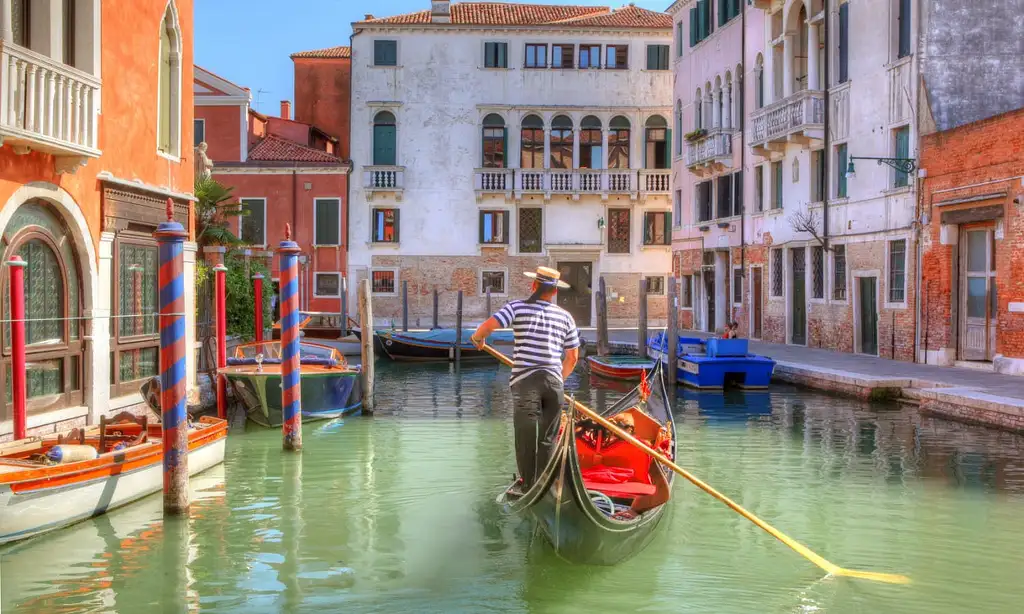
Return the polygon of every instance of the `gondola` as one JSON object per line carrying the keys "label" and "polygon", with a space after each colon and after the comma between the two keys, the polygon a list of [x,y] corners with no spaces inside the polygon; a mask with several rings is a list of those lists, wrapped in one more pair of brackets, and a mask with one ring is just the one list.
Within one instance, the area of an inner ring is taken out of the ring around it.
{"label": "gondola", "polygon": [[587,362],[592,374],[609,379],[629,381],[639,381],[642,373],[654,368],[656,361],[652,359],[628,355],[612,355],[602,356],[587,356]]}
{"label": "gondola", "polygon": [[[375,332],[376,340],[385,355],[396,361],[435,362],[455,361],[456,331],[453,329],[434,329],[427,331],[411,331],[379,330]],[[464,361],[481,360],[494,361],[493,357],[485,351],[477,349],[469,339],[476,329],[463,328],[459,345],[461,354],[460,359]],[[513,333],[509,331],[496,331],[488,339],[495,345],[511,345],[513,341]]]}
{"label": "gondola", "polygon": [[[615,565],[641,552],[653,539],[657,528],[670,506],[674,473],[629,442],[620,439],[598,424],[575,411],[565,410],[558,424],[550,459],[533,486],[524,493],[518,493],[515,483],[497,497],[498,503],[513,512],[533,518],[560,558],[576,564]],[[658,364],[647,380],[646,374],[641,383],[602,414],[673,461],[675,456],[676,436],[671,404]]]}

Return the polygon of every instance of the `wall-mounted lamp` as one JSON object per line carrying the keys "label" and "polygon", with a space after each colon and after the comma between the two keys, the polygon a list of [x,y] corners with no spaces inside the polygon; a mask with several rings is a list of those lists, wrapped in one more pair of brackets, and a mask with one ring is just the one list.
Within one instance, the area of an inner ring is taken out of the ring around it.
{"label": "wall-mounted lamp", "polygon": [[606,224],[605,220],[603,216],[598,219],[597,224],[597,225],[599,229],[603,229],[604,228]]}
{"label": "wall-mounted lamp", "polygon": [[845,174],[847,179],[853,179],[855,176],[854,160],[874,160],[880,165],[884,164],[900,172],[908,174],[912,173],[916,168],[916,160],[911,158],[888,158],[866,157],[850,157],[847,170]]}

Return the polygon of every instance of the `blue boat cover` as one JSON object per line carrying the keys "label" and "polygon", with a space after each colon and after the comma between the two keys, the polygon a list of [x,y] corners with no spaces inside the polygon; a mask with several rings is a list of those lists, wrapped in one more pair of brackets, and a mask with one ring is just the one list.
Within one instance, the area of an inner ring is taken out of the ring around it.
{"label": "blue boat cover", "polygon": [[[666,352],[667,344],[667,333],[662,330],[651,335],[648,339],[647,343],[649,348],[662,352]],[[707,340],[699,338],[679,337],[677,347],[677,356],[685,355],[684,346],[689,345],[705,345]]]}

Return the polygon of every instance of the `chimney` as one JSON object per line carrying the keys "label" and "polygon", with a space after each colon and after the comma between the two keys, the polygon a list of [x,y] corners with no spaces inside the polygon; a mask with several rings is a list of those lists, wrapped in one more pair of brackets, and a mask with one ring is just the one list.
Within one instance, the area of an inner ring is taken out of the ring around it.
{"label": "chimney", "polygon": [[291,108],[290,101],[286,100],[281,100],[281,108],[280,117],[284,119],[291,119]]}
{"label": "chimney", "polygon": [[432,0],[431,5],[431,23],[450,23],[450,0]]}

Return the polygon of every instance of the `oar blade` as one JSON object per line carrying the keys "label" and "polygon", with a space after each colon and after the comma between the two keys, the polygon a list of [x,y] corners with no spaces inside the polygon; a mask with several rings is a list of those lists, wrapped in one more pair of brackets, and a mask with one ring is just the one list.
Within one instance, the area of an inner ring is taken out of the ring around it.
{"label": "oar blade", "polygon": [[905,575],[847,569],[839,568],[833,574],[837,576],[841,576],[868,580],[885,583],[905,585],[911,583],[910,578]]}

